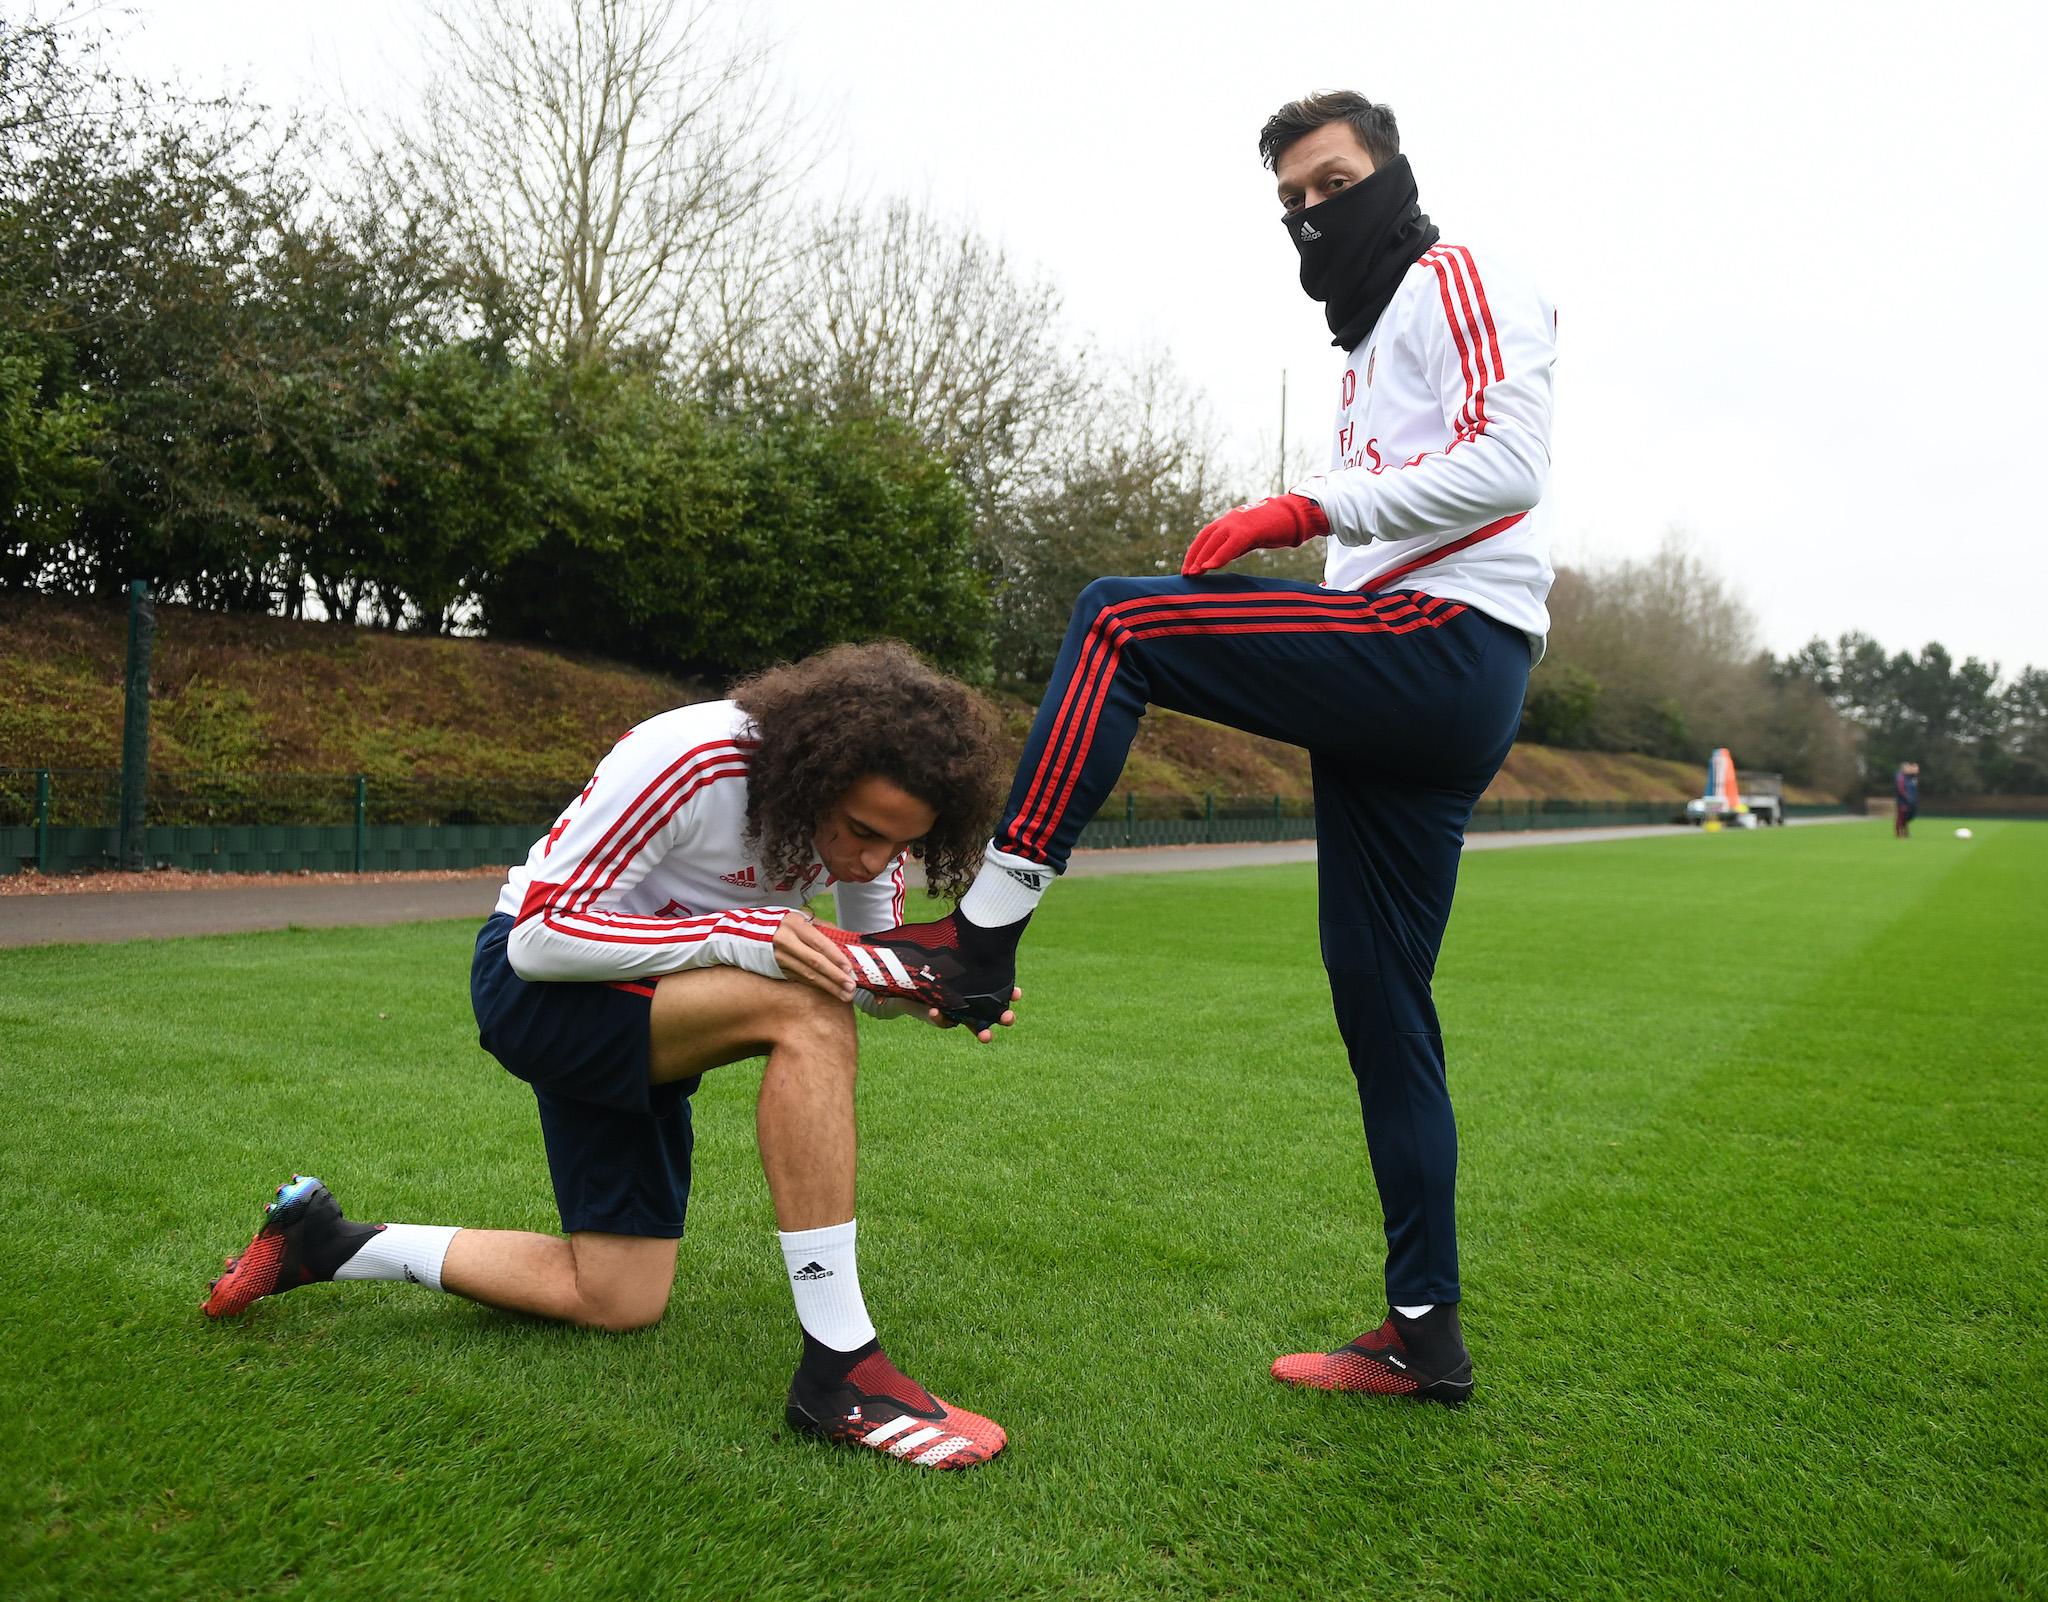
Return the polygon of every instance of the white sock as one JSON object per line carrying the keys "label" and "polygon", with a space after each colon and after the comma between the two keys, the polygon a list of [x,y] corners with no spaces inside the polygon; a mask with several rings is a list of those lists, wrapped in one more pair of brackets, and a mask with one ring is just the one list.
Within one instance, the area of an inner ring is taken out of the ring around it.
{"label": "white sock", "polygon": [[814,1339],[837,1351],[850,1351],[875,1338],[875,1331],[862,1298],[856,1263],[856,1221],[850,1220],[840,1224],[802,1231],[778,1232],[800,1323]]}
{"label": "white sock", "polygon": [[1405,1306],[1395,1305],[1392,1310],[1404,1318],[1413,1319],[1419,1318],[1432,1311],[1435,1304],[1423,1304],[1414,1306]]}
{"label": "white sock", "polygon": [[967,921],[981,928],[996,928],[1017,922],[1031,915],[1055,875],[1047,865],[1000,850],[992,842],[985,848],[985,862],[957,908]]}
{"label": "white sock", "polygon": [[336,1281],[351,1280],[404,1281],[424,1285],[437,1291],[442,1289],[441,1271],[449,1246],[459,1227],[389,1224],[370,1239],[334,1273]]}

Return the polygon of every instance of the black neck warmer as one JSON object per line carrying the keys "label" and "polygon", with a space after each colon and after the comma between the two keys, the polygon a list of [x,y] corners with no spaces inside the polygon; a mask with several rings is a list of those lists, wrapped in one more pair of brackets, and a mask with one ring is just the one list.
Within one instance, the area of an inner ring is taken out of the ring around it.
{"label": "black neck warmer", "polygon": [[1406,156],[1397,156],[1366,179],[1282,220],[1301,258],[1300,283],[1311,298],[1323,303],[1334,344],[1349,351],[1370,333],[1409,267],[1440,238],[1439,231],[1419,208],[1417,187]]}

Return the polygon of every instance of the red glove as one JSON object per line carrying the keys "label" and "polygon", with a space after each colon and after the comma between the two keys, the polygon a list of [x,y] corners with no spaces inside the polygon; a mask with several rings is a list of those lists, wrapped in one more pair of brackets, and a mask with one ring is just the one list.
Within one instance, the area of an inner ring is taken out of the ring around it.
{"label": "red glove", "polygon": [[1298,547],[1311,538],[1329,534],[1329,523],[1320,505],[1305,496],[1288,494],[1230,510],[1203,528],[1189,547],[1182,564],[1182,575],[1192,577],[1223,568],[1254,549]]}

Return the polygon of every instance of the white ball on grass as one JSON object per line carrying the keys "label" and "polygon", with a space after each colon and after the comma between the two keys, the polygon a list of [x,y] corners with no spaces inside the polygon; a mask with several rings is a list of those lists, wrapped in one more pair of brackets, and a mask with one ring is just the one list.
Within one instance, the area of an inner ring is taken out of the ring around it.
{"label": "white ball on grass", "polygon": [[1955,836],[1959,839],[1967,840],[1973,837],[1972,830],[1967,827],[1958,827],[1955,831]]}

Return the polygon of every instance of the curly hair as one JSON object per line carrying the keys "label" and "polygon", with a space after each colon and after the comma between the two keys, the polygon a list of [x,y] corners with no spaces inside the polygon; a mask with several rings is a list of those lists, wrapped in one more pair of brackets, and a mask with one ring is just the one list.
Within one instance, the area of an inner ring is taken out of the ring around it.
{"label": "curly hair", "polygon": [[859,779],[877,774],[936,811],[935,826],[914,849],[935,895],[962,894],[974,876],[1004,791],[1008,768],[993,708],[970,688],[935,671],[900,641],[838,645],[797,662],[770,668],[735,685],[731,696],[752,719],[759,744],[748,765],[747,839],[776,881],[800,875],[813,859],[813,834],[826,813]]}

